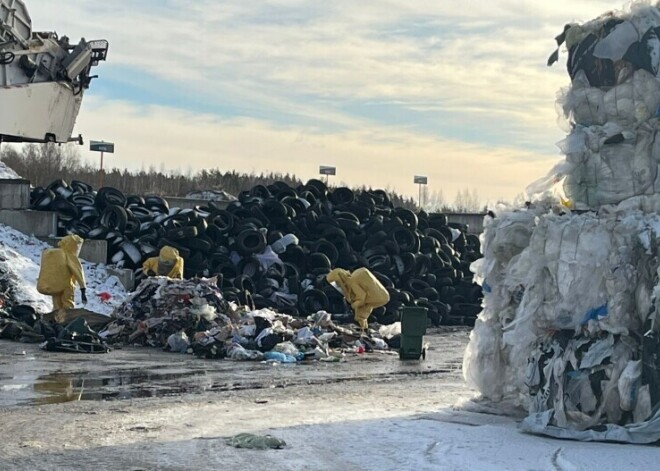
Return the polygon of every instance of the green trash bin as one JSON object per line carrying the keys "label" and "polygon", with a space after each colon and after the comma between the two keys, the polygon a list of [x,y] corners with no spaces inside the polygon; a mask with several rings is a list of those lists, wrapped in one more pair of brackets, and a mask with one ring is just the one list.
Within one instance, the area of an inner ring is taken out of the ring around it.
{"label": "green trash bin", "polygon": [[404,307],[401,316],[401,341],[399,353],[400,360],[418,360],[422,357],[425,358],[425,350],[423,346],[423,336],[425,335],[428,321],[427,308],[419,307]]}

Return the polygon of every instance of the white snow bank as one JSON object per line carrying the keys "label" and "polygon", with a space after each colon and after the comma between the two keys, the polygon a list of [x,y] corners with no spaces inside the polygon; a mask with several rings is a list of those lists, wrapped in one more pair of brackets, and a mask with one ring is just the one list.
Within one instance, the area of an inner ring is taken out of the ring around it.
{"label": "white snow bank", "polygon": [[[265,431],[287,442],[288,448],[268,454],[268,462],[271,469],[358,470],[391,471],[414,470],[419,471],[458,470],[487,471],[510,470],[588,470],[656,469],[659,449],[651,446],[619,445],[562,441],[523,434],[517,430],[517,424],[511,419],[480,414],[447,411],[422,417],[301,426],[285,429],[270,429]],[[240,455],[234,463],[236,468],[248,469],[252,460],[263,460],[263,452],[241,450]]]}
{"label": "white snow bank", "polygon": [[[51,298],[37,292],[36,287],[42,251],[51,246],[33,237],[28,236],[6,226],[0,224],[0,273],[9,273],[15,288],[16,302],[31,305],[40,312],[50,312],[52,308]],[[117,278],[109,274],[103,265],[98,265],[83,261],[87,284],[87,292],[88,302],[86,308],[95,312],[108,315],[127,298],[126,291]],[[111,297],[107,303],[101,299],[101,293],[108,293]],[[76,303],[80,307],[81,303],[78,289],[76,295]]]}
{"label": "white snow bank", "polygon": [[3,162],[0,161],[0,180],[3,179],[21,179],[22,177],[20,176]]}

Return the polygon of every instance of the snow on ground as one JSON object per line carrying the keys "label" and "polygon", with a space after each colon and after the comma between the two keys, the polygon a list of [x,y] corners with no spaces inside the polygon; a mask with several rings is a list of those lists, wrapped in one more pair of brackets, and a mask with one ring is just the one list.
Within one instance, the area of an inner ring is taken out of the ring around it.
{"label": "snow on ground", "polygon": [[[438,414],[406,419],[391,419],[361,422],[304,426],[268,431],[273,435],[286,441],[289,446],[286,450],[268,453],[267,459],[272,469],[311,469],[376,470],[380,471],[423,470],[557,470],[566,471],[596,469],[601,470],[655,469],[660,453],[659,447],[565,441],[524,434],[518,431],[516,422],[512,419],[471,413],[446,411]],[[247,465],[251,458],[258,459],[258,453],[243,454]]]}
{"label": "snow on ground", "polygon": [[0,179],[21,179],[21,178],[15,171],[10,168],[4,163],[0,161]]}
{"label": "snow on ground", "polygon": [[[40,312],[44,313],[52,311],[52,304],[50,296],[44,296],[37,292],[36,287],[39,272],[41,255],[44,249],[52,247],[50,245],[37,239],[0,224],[0,273],[6,272],[10,274],[15,290],[16,302],[31,305]],[[108,315],[127,298],[127,294],[124,288],[116,277],[109,275],[104,266],[90,263],[83,261],[87,284],[87,292],[88,302],[85,308],[95,312]],[[100,294],[105,292],[111,294],[111,299],[107,302],[101,301]],[[76,306],[81,308],[80,291],[76,289]]]}

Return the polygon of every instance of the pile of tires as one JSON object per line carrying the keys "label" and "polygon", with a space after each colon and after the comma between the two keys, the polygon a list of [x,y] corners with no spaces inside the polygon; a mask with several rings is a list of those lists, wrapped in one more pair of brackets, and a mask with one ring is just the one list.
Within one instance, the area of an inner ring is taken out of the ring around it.
{"label": "pile of tires", "polygon": [[223,209],[211,203],[194,209],[170,208],[166,200],[157,196],[127,196],[112,188],[94,189],[86,183],[57,180],[46,188],[34,188],[31,197],[32,209],[58,212],[59,218],[58,235],[77,234],[86,239],[106,240],[108,244],[108,263],[135,270],[139,281],[142,276],[140,268],[145,259],[156,255],[163,245],[176,247],[185,260],[185,277],[217,275],[225,296],[230,300],[260,308],[268,307],[290,315],[305,316],[321,310],[345,314],[348,310],[341,294],[326,282],[325,275],[333,268],[353,269],[368,267],[390,292],[390,304],[373,312],[373,319],[383,324],[397,322],[403,306],[422,306],[427,308],[433,325],[472,325],[481,309],[482,290],[473,280],[469,265],[482,256],[478,237],[468,233],[465,225],[448,223],[446,215],[418,213],[402,208],[394,208],[387,193],[381,190],[356,192],[344,187],[329,189],[317,179],[295,189],[281,182],[266,186],[259,185],[241,194]]}

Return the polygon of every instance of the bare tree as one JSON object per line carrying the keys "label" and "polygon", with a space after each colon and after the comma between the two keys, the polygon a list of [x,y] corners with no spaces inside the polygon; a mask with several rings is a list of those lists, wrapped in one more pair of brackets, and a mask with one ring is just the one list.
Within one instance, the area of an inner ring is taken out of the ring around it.
{"label": "bare tree", "polygon": [[460,212],[476,212],[482,210],[479,197],[476,189],[474,188],[470,189],[466,188],[458,191],[454,203],[454,207],[455,211]]}
{"label": "bare tree", "polygon": [[424,202],[423,207],[425,211],[430,212],[440,212],[445,210],[447,206],[444,195],[442,190],[434,190],[433,192],[429,192],[428,187],[424,187],[422,191],[423,201]]}

